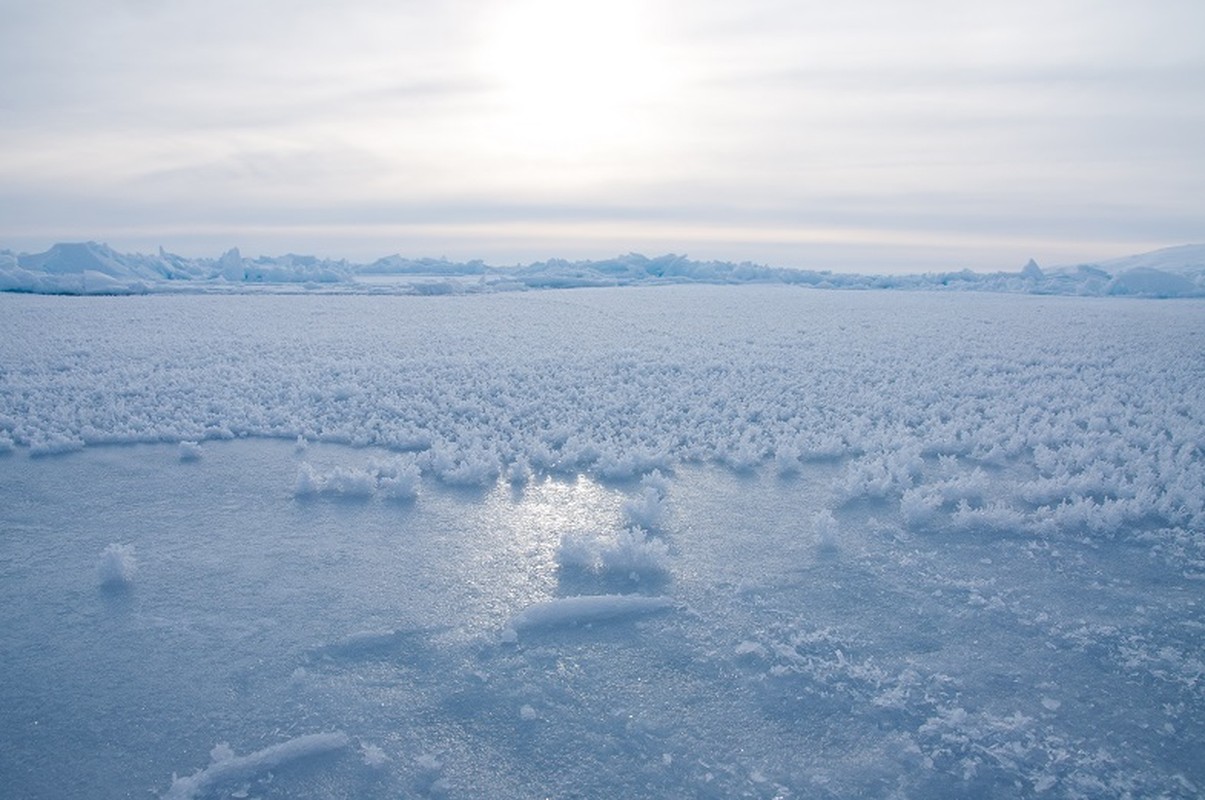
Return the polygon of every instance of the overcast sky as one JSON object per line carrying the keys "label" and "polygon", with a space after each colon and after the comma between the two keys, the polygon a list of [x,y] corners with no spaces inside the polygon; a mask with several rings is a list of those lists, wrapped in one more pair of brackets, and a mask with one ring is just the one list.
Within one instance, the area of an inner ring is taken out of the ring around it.
{"label": "overcast sky", "polygon": [[964,0],[739,0],[450,0],[206,0],[0,0],[0,248],[38,252],[56,241],[102,240],[120,249],[214,256],[236,244],[248,255],[294,252],[366,260],[393,253],[514,263],[554,257],[593,258],[635,251],[826,269],[890,272],[956,268],[1017,269],[1032,255],[1045,265],[1095,260],[1205,239],[1205,8],[1203,0],[1015,0],[981,3]]}

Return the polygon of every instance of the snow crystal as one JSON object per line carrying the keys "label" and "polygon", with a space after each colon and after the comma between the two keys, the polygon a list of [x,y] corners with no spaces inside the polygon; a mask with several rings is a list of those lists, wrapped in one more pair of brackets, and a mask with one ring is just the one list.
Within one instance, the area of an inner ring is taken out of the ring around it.
{"label": "snow crystal", "polygon": [[599,553],[601,569],[606,572],[638,577],[642,575],[657,575],[667,571],[669,560],[668,546],[661,540],[651,536],[641,528],[632,527],[621,531],[617,534],[613,543],[602,547]]}
{"label": "snow crystal", "polygon": [[76,435],[55,432],[35,439],[30,444],[30,456],[43,456],[63,454],[78,451],[85,446],[84,440]]}
{"label": "snow crystal", "polygon": [[558,564],[563,567],[587,570],[594,570],[600,567],[601,536],[579,532],[563,534],[556,552],[556,559]]}
{"label": "snow crystal", "polygon": [[180,461],[192,461],[200,459],[203,454],[202,448],[197,441],[186,441],[179,442],[178,449],[178,457]]}
{"label": "snow crystal", "polygon": [[830,510],[822,510],[813,515],[812,526],[817,546],[823,550],[831,551],[837,549],[839,538],[839,524]]}
{"label": "snow crystal", "polygon": [[622,505],[622,512],[629,525],[646,529],[654,530],[660,527],[666,514],[665,492],[655,484],[642,485],[638,494],[633,498],[626,499]]}
{"label": "snow crystal", "polygon": [[360,748],[363,765],[378,769],[384,767],[390,759],[381,747],[370,743],[361,743]]}
{"label": "snow crystal", "polygon": [[421,482],[421,471],[412,457],[397,457],[391,459],[374,461],[364,468],[337,466],[324,470],[314,467],[310,462],[303,462],[299,465],[294,487],[294,495],[298,497],[329,496],[366,499],[375,496],[396,500],[412,500],[418,495]]}
{"label": "snow crystal", "polygon": [[613,534],[594,534],[572,533],[563,535],[556,553],[557,562],[563,567],[591,571],[614,577],[624,577],[636,581],[645,578],[659,576],[667,572],[669,565],[669,551],[665,542],[641,528],[630,527]]}
{"label": "snow crystal", "polygon": [[97,569],[101,585],[107,588],[122,588],[132,584],[137,570],[137,563],[134,546],[115,543],[111,543],[102,554]]}
{"label": "snow crystal", "polygon": [[800,458],[801,453],[787,447],[783,447],[776,450],[774,462],[777,474],[783,477],[788,477],[798,474],[802,466]]}

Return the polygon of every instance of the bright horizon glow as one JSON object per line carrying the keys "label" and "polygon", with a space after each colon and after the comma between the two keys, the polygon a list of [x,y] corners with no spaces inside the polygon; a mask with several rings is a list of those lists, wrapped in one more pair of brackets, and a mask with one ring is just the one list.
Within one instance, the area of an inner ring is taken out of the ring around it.
{"label": "bright horizon glow", "polygon": [[636,250],[814,269],[872,272],[1018,269],[1031,256],[1044,265],[1095,261],[1205,239],[1205,105],[1205,6],[1193,0],[1046,3],[1030,0],[992,9],[934,0],[905,5],[880,0],[825,7],[761,0],[748,3],[454,0],[440,5],[354,0],[338,5],[216,0],[204,8],[130,0],[105,9],[81,0],[55,0],[44,4],[10,4],[1,34],[0,247],[35,253],[58,241],[101,240],[120,250],[210,256],[232,247],[267,254],[298,252],[362,261],[393,253],[505,263],[607,257]]}
{"label": "bright horizon glow", "polygon": [[[469,223],[243,225],[193,225],[186,228],[153,231],[114,227],[107,239],[93,238],[124,252],[156,253],[159,242],[174,241],[180,245],[166,250],[185,257],[215,257],[235,245],[247,257],[276,256],[293,253],[365,263],[396,253],[411,257],[444,257],[456,261],[482,260],[493,266],[524,265],[556,258],[571,260],[599,260],[634,252],[653,257],[671,253],[703,260],[729,261],[870,274],[907,274],[968,268],[981,272],[1019,270],[1035,251],[1048,254],[1041,266],[1071,266],[1164,248],[1161,242],[1108,241],[1068,242],[1053,238],[1033,238],[1020,243],[1004,235],[993,239],[947,232],[939,235],[924,232],[877,229],[730,226],[714,225],[703,227],[635,221],[583,221],[557,224]],[[792,264],[784,254],[804,245],[823,257],[821,265]],[[292,243],[314,236],[324,243],[321,248],[300,250]],[[495,256],[483,259],[477,242],[490,241]],[[746,257],[751,246],[770,257],[759,260]],[[413,242],[413,252],[398,252],[396,242]],[[933,267],[936,252],[943,263],[962,265],[949,268]],[[855,254],[848,253],[851,240],[862,244]],[[628,242],[627,250],[616,251],[615,241]],[[211,242],[230,241],[231,245],[215,248]],[[29,248],[28,253],[48,249],[49,245]],[[693,249],[681,249],[680,242],[692,242]],[[52,234],[42,239],[53,244]]]}

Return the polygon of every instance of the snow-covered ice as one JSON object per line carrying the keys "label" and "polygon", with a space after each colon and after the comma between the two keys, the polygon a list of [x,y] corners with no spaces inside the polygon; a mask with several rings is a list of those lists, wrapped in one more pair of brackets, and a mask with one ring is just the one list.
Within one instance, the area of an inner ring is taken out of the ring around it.
{"label": "snow-covered ice", "polygon": [[0,293],[0,786],[12,797],[255,797],[1199,797],[1205,789],[1205,612],[1205,301],[875,291],[838,293],[763,285],[637,287],[422,297],[252,294],[60,297]]}

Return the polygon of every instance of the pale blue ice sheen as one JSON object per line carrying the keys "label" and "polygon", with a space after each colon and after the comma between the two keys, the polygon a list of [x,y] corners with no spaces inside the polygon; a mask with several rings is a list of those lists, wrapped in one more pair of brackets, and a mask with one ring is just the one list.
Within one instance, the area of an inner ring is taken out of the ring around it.
{"label": "pale blue ice sheen", "polygon": [[353,797],[1199,797],[1203,789],[1205,630],[1205,303],[889,293],[821,293],[765,287],[664,287],[459,297],[0,297],[0,784],[11,797]]}

